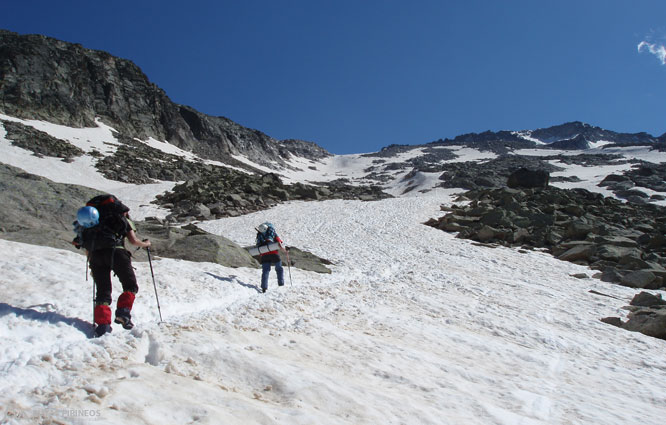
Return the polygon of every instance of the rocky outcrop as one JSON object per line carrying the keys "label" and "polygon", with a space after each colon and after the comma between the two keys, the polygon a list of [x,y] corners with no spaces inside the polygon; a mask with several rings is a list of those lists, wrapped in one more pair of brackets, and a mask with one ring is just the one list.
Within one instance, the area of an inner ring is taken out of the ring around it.
{"label": "rocky outcrop", "polygon": [[[151,251],[158,257],[180,259],[195,262],[207,262],[216,263],[228,267],[245,267],[258,268],[258,264],[247,251],[237,244],[226,238],[206,232],[193,225],[182,227],[171,227],[155,220],[149,220],[137,223],[137,234],[144,238],[151,239]],[[133,256],[140,261],[147,260],[147,253],[143,250],[133,251]]]}
{"label": "rocky outcrop", "polygon": [[[216,263],[228,267],[237,267],[260,268],[259,257],[252,257],[246,247],[242,247],[225,237],[209,233],[192,224],[181,227],[172,227],[162,221],[154,219],[149,219],[144,222],[137,223],[138,234],[151,240],[152,252],[158,257],[181,259],[194,262],[207,262]],[[327,267],[331,262],[306,251],[293,247],[289,247],[289,255],[279,252],[284,265],[308,271],[313,271],[319,273],[331,273],[331,269]],[[147,260],[147,253],[143,250],[133,252],[133,256],[140,261]]]}
{"label": "rocky outcrop", "polygon": [[525,156],[511,155],[503,155],[499,157],[482,163],[476,162],[469,162],[441,164],[439,171],[444,171],[439,178],[442,182],[440,186],[446,188],[461,188],[470,190],[489,188],[497,188],[506,186],[508,178],[518,170],[523,168],[533,170],[540,170],[544,172],[549,173],[561,170],[561,168],[551,165],[546,161],[539,158]]}
{"label": "rocky outcrop", "polygon": [[[292,267],[324,274],[329,274],[333,271],[326,266],[334,264],[330,261],[319,257],[313,254],[287,245],[288,254],[279,249],[278,254],[282,262],[285,267]],[[258,262],[260,262],[260,256],[255,256],[254,259]],[[246,249],[252,248],[248,246]]]}
{"label": "rocky outcrop", "polygon": [[262,176],[248,175],[224,168],[216,168],[194,179],[175,186],[172,191],[157,197],[157,203],[171,210],[172,214],[167,218],[172,222],[188,222],[194,220],[202,220],[241,215],[269,208],[283,202],[294,200],[303,200],[307,201],[337,199],[357,199],[369,201],[391,197],[376,186],[358,187],[335,182],[323,183],[319,185],[308,185],[300,183],[285,185],[277,175],[270,173]]}
{"label": "rocky outcrop", "polygon": [[34,244],[60,248],[73,248],[70,243],[73,238],[72,225],[77,210],[89,199],[99,193],[87,187],[56,183],[44,178],[27,173],[20,169],[6,165],[0,163],[0,238]]}
{"label": "rocky outcrop", "polygon": [[549,144],[548,146],[550,149],[565,150],[584,150],[589,149],[590,145],[586,137],[582,134],[578,134],[578,135],[570,139],[566,139],[558,140]]}
{"label": "rocky outcrop", "polygon": [[312,143],[301,141],[278,141],[259,131],[246,128],[226,118],[205,115],[190,107],[173,103],[162,89],[150,82],[147,76],[131,61],[115,57],[105,52],[87,49],[82,46],[39,35],[21,35],[0,29],[0,112],[20,118],[38,119],[74,127],[94,127],[96,117],[126,135],[144,140],[149,137],[167,141],[202,157],[222,161],[232,160],[232,155],[243,155],[260,164],[284,164],[284,159],[294,153],[315,159],[331,154]]}
{"label": "rocky outcrop", "polygon": [[438,219],[431,219],[426,224],[446,231],[458,233],[458,237],[470,239],[483,243],[546,250],[559,259],[585,265],[599,271],[597,276],[602,280],[636,288],[656,289],[666,286],[666,208],[650,204],[642,205],[626,203],[581,189],[567,190],[549,187],[545,189],[527,189],[521,190],[508,188],[470,191],[463,195],[464,205],[442,208],[449,213]]}
{"label": "rocky outcrop", "polygon": [[6,132],[6,138],[11,141],[12,145],[31,151],[35,156],[42,157],[46,156],[60,158],[67,162],[71,162],[76,157],[83,155],[83,151],[70,143],[53,137],[46,133],[20,123],[3,120],[0,121]]}
{"label": "rocky outcrop", "polygon": [[642,162],[634,165],[632,169],[622,174],[611,174],[605,177],[599,184],[600,187],[605,187],[610,190],[618,197],[634,203],[643,203],[653,201],[660,201],[666,198],[663,194],[655,194],[649,195],[643,188],[662,193],[666,193],[666,163],[656,164]]}
{"label": "rocky outcrop", "polygon": [[[86,187],[56,183],[45,178],[26,173],[17,168],[0,163],[0,239],[70,250],[81,253],[84,251],[75,249],[71,243],[74,236],[72,226],[77,210],[88,200],[101,193]],[[216,263],[229,267],[259,267],[258,263],[245,249],[224,237],[208,233],[194,226],[174,227],[158,220],[153,219],[137,223],[139,237],[151,239],[154,254],[160,257],[180,259],[191,261]],[[325,265],[330,263],[311,254],[294,248],[293,256],[296,260],[292,265],[298,268],[320,272],[327,272]],[[135,259],[139,261],[148,260],[145,250],[132,251]]]}
{"label": "rocky outcrop", "polygon": [[629,306],[623,307],[630,311],[627,322],[623,322],[619,317],[609,317],[602,319],[603,322],[611,324],[633,332],[639,332],[649,336],[662,339],[666,339],[666,301],[662,299],[661,294],[656,295],[646,292],[641,292],[632,299]]}
{"label": "rocky outcrop", "polygon": [[[117,140],[121,143],[113,154],[105,157],[100,157],[94,165],[107,179],[136,184],[153,183],[157,181],[184,181],[198,178],[212,173],[231,174],[245,177],[247,173],[232,169],[215,165],[206,164],[201,161],[192,161],[176,155],[168,154],[124,135],[118,135]],[[232,165],[240,166],[239,161],[231,160]]]}

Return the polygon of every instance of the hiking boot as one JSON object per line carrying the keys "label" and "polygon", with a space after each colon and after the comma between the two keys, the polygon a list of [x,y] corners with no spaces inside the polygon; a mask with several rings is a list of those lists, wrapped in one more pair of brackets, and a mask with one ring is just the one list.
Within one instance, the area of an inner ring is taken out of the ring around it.
{"label": "hiking boot", "polygon": [[123,328],[128,330],[133,328],[134,324],[132,323],[131,318],[130,310],[127,308],[121,308],[116,310],[115,323],[121,324]]}
{"label": "hiking boot", "polygon": [[94,332],[96,338],[102,336],[107,333],[111,333],[112,331],[110,324],[102,324],[96,326]]}
{"label": "hiking boot", "polygon": [[262,293],[266,293],[267,289],[268,288],[261,288]]}

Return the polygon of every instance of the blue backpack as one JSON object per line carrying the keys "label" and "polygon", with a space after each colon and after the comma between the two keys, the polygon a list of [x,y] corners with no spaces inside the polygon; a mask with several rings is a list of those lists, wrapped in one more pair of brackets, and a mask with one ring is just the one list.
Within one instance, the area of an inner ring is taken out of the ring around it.
{"label": "blue backpack", "polygon": [[[277,235],[276,231],[271,223],[263,223],[259,228],[257,233],[256,242],[256,246],[264,246],[276,241]],[[259,230],[262,226],[266,226],[266,230],[262,232]]]}

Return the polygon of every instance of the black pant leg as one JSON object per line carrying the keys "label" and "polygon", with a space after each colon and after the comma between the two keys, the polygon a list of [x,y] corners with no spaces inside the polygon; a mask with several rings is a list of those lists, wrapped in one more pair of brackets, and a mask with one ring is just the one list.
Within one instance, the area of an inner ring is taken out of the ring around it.
{"label": "black pant leg", "polygon": [[139,288],[138,287],[136,278],[131,261],[131,253],[124,249],[116,249],[114,256],[113,270],[120,281],[124,292],[128,291],[129,292],[137,293]]}
{"label": "black pant leg", "polygon": [[112,297],[111,268],[110,264],[112,252],[109,250],[104,249],[91,252],[89,258],[89,265],[94,282],[96,286],[96,303],[97,305],[106,303],[110,305],[112,301]]}

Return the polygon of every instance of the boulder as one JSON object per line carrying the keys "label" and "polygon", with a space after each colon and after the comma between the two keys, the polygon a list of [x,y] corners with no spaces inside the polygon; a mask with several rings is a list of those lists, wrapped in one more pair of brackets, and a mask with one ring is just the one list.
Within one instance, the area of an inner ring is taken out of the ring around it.
{"label": "boulder", "polygon": [[623,259],[627,262],[629,257],[637,258],[640,259],[641,255],[641,250],[634,248],[623,247],[612,245],[603,244],[603,245],[598,246],[597,252],[597,256],[601,259],[615,262],[619,262]]}
{"label": "boulder", "polygon": [[608,174],[598,185],[598,186],[603,187],[620,182],[629,182],[631,181],[629,177],[622,175],[612,174]]}
{"label": "boulder", "polygon": [[247,251],[224,237],[210,234],[193,235],[177,239],[172,245],[163,249],[155,249],[156,254],[163,257],[180,259],[197,262],[209,262],[218,264],[229,267],[258,267],[257,263]]}
{"label": "boulder", "polygon": [[87,187],[57,183],[42,177],[27,173],[20,169],[0,163],[0,238],[20,242],[82,252],[75,249],[71,243],[74,236],[72,229],[72,223],[76,218],[76,211],[90,199],[102,192]]}
{"label": "boulder", "polygon": [[658,279],[652,272],[639,270],[628,273],[622,277],[620,281],[622,285],[635,288],[640,288],[655,289],[657,288],[653,288],[653,283]]}
{"label": "boulder", "polygon": [[565,235],[568,239],[581,240],[585,239],[594,229],[594,226],[591,225],[578,220],[572,222],[567,226],[565,231]]}
{"label": "boulder", "polygon": [[532,170],[525,168],[520,168],[509,176],[507,182],[507,186],[511,188],[544,188],[548,186],[549,182],[550,174],[543,170]]}
{"label": "boulder", "polygon": [[[179,259],[198,262],[211,262],[230,267],[258,267],[258,263],[253,259],[245,249],[226,238],[208,233],[192,224],[182,227],[172,227],[162,224],[150,222],[137,222],[137,234],[142,238],[147,238],[151,240],[152,250],[155,256],[159,257]],[[147,259],[145,250],[140,250],[132,253],[136,260],[141,261]]]}
{"label": "boulder", "polygon": [[489,226],[483,225],[477,232],[474,239],[475,239],[481,242],[488,242],[494,239],[498,233],[497,229],[495,229]]}
{"label": "boulder", "polygon": [[622,328],[630,331],[642,333],[649,336],[662,339],[666,339],[666,309],[655,309],[645,308],[632,312],[628,317],[628,321],[622,325]]}
{"label": "boulder", "polygon": [[577,262],[582,260],[587,261],[594,255],[596,251],[596,247],[591,244],[582,244],[573,247],[569,249],[557,257],[559,259],[565,261],[573,262]]}
{"label": "boulder", "polygon": [[661,293],[656,295],[643,291],[634,296],[629,305],[646,307],[661,306],[666,306],[666,300],[663,300]]}
{"label": "boulder", "polygon": [[630,311],[627,322],[623,322],[619,317],[608,317],[600,320],[601,321],[630,331],[642,333],[649,336],[662,339],[666,339],[666,301],[662,299],[661,294],[655,295],[643,291],[633,297],[629,306],[623,307]]}
{"label": "boulder", "polygon": [[[330,273],[333,271],[325,266],[333,264],[328,260],[324,259],[306,251],[293,247],[289,246],[288,249],[289,250],[288,255],[280,250],[278,253],[285,267],[291,266],[302,270],[311,271],[319,273]],[[254,258],[258,263],[260,260],[260,256],[255,256]],[[249,246],[244,248],[247,249],[252,248]]]}

